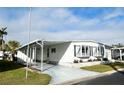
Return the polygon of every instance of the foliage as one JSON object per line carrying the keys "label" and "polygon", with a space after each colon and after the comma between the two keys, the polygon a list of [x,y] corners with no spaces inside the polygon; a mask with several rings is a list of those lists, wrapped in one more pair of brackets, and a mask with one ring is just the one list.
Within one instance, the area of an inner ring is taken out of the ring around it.
{"label": "foliage", "polygon": [[8,41],[6,48],[8,45],[9,48],[8,49],[13,52],[15,52],[17,48],[21,47],[20,46],[20,43],[19,42],[14,40],[9,40],[11,41]]}
{"label": "foliage", "polygon": [[0,50],[3,50],[4,48],[4,43],[5,43],[3,39],[3,36],[8,34],[7,33],[5,30],[8,28],[6,26],[5,28],[1,28],[0,31]]}
{"label": "foliage", "polygon": [[7,35],[7,32],[5,31],[7,28],[6,26],[5,28],[1,28],[0,31],[0,37],[4,35]]}
{"label": "foliage", "polygon": [[5,46],[5,51],[11,51],[10,46],[9,48],[8,44],[5,44],[4,48]]}

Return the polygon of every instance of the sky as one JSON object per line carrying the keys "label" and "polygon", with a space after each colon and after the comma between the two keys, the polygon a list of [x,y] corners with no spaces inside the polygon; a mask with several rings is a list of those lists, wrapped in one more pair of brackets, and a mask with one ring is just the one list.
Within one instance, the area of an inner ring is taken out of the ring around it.
{"label": "sky", "polygon": [[[124,8],[112,8],[114,7],[104,8],[94,7],[88,8],[84,7],[72,8],[40,8],[36,7],[38,8],[32,8],[31,15],[31,41],[38,39],[51,40],[92,40],[110,45],[113,44],[120,43],[124,43]],[[18,8],[14,7],[14,8],[10,7],[12,8],[7,7],[9,8],[0,8],[0,27],[7,27],[7,29],[8,35],[4,37],[6,41],[11,40],[16,40],[24,44],[28,42],[28,33],[29,17],[28,19],[29,12],[29,8]]]}

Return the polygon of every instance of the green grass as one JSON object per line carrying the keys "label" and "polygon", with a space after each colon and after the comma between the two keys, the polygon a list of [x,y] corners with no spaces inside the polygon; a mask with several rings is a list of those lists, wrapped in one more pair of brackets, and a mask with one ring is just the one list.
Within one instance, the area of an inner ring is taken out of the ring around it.
{"label": "green grass", "polygon": [[80,68],[83,69],[93,71],[99,72],[103,73],[102,72],[112,71],[110,70],[116,70],[116,71],[120,68],[124,68],[124,63],[116,62],[114,63],[112,63],[104,65],[103,64],[91,66],[83,67]]}
{"label": "green grass", "polygon": [[51,80],[51,76],[50,76],[46,74],[37,74],[39,73],[29,71],[28,78],[26,81],[25,76],[25,70],[23,66],[18,64],[12,63],[14,62],[0,61],[0,85],[44,85],[49,84],[50,80]]}

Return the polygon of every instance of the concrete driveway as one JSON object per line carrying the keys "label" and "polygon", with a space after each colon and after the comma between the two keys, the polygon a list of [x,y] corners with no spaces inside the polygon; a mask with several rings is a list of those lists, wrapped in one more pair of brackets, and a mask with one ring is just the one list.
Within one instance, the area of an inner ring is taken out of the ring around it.
{"label": "concrete driveway", "polygon": [[49,68],[43,71],[45,72],[42,72],[48,74],[52,76],[52,80],[51,80],[50,84],[63,84],[67,82],[74,82],[76,80],[88,77],[94,76],[99,74],[100,73],[85,70],[83,70],[76,68],[67,67],[59,65],[53,66],[55,65],[51,65],[51,66],[52,67],[48,66]]}
{"label": "concrete driveway", "polygon": [[[52,80],[51,80],[50,84],[63,84],[67,82],[74,82],[76,80],[89,77],[94,76],[99,74],[99,73],[91,71],[83,70],[82,70],[78,68],[67,67],[60,65],[54,65],[48,64],[44,64],[43,68],[44,68],[43,74],[44,73],[48,74],[52,76]],[[40,70],[40,64],[36,66],[34,66],[32,67],[38,70]]]}

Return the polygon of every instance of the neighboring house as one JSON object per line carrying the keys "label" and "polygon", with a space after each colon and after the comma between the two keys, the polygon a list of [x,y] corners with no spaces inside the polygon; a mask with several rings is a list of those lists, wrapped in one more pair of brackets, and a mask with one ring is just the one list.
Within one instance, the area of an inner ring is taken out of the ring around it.
{"label": "neighboring house", "polygon": [[[18,51],[17,55],[19,63],[20,62],[28,62],[26,61],[33,63],[41,62],[42,60],[47,63],[54,64],[58,64],[63,65],[67,63],[84,62],[102,60],[104,58],[108,58],[106,59],[111,60],[111,47],[108,46],[101,43],[100,43],[93,41],[46,41],[36,40],[19,48]],[[29,58],[27,58],[27,48],[29,44]]]}
{"label": "neighboring house", "polygon": [[112,59],[117,60],[124,61],[124,47],[114,47],[116,48],[112,48]]}

